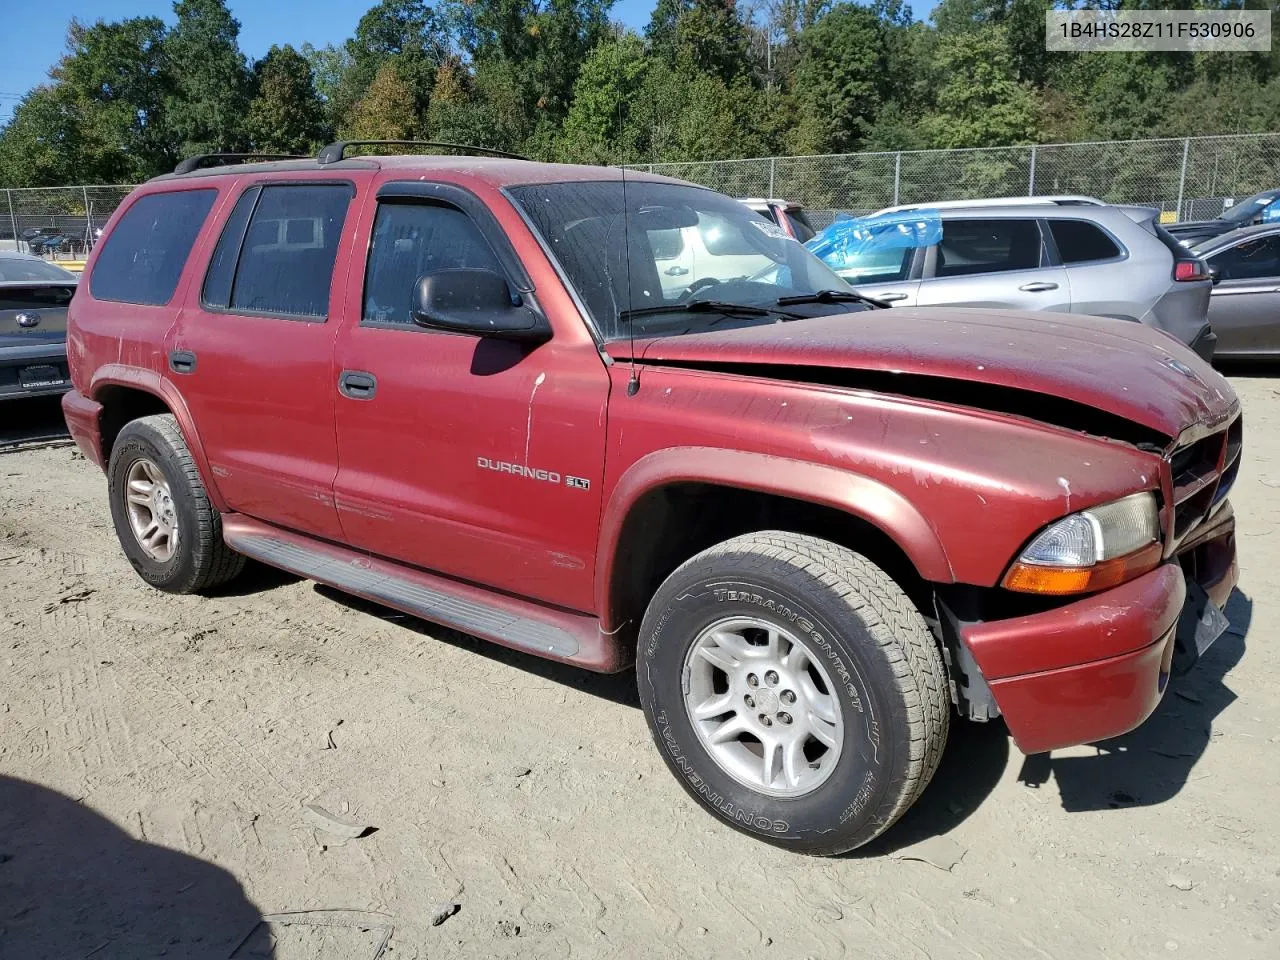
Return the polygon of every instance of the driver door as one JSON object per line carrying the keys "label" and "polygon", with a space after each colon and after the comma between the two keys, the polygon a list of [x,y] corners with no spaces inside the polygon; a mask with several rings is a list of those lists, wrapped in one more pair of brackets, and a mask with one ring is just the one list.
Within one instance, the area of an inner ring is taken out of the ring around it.
{"label": "driver door", "polygon": [[368,249],[365,283],[348,283],[348,323],[337,339],[333,380],[339,465],[333,491],[346,541],[375,555],[576,610],[592,610],[609,379],[593,344],[551,341],[533,344],[425,328],[414,321],[409,309],[416,279],[439,269],[482,268],[506,276],[509,289],[536,294],[502,229],[481,200],[457,186],[417,183],[385,185],[361,218],[361,249]]}

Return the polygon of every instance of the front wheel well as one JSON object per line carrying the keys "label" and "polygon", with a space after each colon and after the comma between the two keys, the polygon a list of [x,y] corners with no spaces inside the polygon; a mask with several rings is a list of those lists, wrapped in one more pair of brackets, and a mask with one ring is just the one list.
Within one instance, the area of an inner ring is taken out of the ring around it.
{"label": "front wheel well", "polygon": [[627,646],[634,641],[648,603],[664,580],[683,562],[711,546],[739,535],[765,530],[779,530],[833,541],[866,557],[892,577],[922,611],[932,610],[932,589],[900,546],[878,526],[853,514],[818,503],[712,483],[684,482],[661,486],[644,494],[632,507],[624,521],[616,548],[609,591],[610,625]]}
{"label": "front wheel well", "polygon": [[103,406],[99,424],[103,462],[109,462],[112,449],[120,432],[128,423],[146,416],[173,412],[162,398],[150,392],[132,387],[114,384],[108,384],[96,391],[94,399]]}

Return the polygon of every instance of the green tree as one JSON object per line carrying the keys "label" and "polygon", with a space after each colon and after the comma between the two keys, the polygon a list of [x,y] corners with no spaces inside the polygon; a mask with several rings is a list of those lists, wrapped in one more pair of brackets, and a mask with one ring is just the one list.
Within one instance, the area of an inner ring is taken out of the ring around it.
{"label": "green tree", "polygon": [[64,182],[126,182],[150,176],[173,165],[173,151],[164,136],[163,107],[167,87],[161,45],[165,27],[156,18],[138,18],[112,23],[99,22],[90,27],[73,20],[68,31],[67,52],[50,73],[51,84],[34,89],[19,105],[11,122],[0,137],[0,155],[4,156],[1,183],[43,185]]}
{"label": "green tree", "polygon": [[613,0],[467,0],[458,17],[460,38],[475,62],[478,75],[486,66],[501,63],[518,88],[532,129],[544,119],[558,126],[567,112],[581,65],[608,31],[607,12]]}
{"label": "green tree", "polygon": [[246,61],[238,46],[239,23],[232,17],[223,0],[177,0],[173,7],[178,21],[165,40],[164,49],[173,90],[166,103],[167,124],[183,155],[232,150],[245,146],[244,119],[247,112],[251,80]]}
{"label": "green tree", "polygon": [[617,162],[621,135],[631,118],[631,109],[645,82],[650,65],[642,38],[628,33],[617,39],[609,39],[598,45],[583,64],[573,91],[573,102],[565,121],[559,152],[564,159],[579,162]]}
{"label": "green tree", "polygon": [[318,48],[306,42],[301,49],[302,56],[306,58],[312,71],[314,87],[323,106],[327,126],[335,130],[342,120],[340,89],[347,73],[352,68],[352,58],[345,44],[339,45],[331,44]]}
{"label": "green tree", "polygon": [[993,27],[984,30],[951,34],[939,37],[934,64],[937,86],[934,110],[920,122],[922,137],[930,146],[945,148],[1010,145],[1036,142],[1038,106],[1030,85],[1017,80],[1003,27]]}
{"label": "green tree", "polygon": [[252,147],[259,151],[303,154],[312,153],[324,135],[323,108],[315,89],[311,67],[306,58],[292,47],[272,47],[264,58],[256,63],[254,70],[256,94],[250,104],[245,126]]}
{"label": "green tree", "polygon": [[676,18],[674,43],[680,55],[686,56],[702,71],[718,77],[728,83],[747,75],[748,59],[748,37],[746,28],[739,16],[734,0],[691,0],[689,7]]}
{"label": "green tree", "polygon": [[20,102],[10,121],[0,132],[0,184],[16,187],[54,186],[74,182],[83,168],[86,138],[81,128],[81,113],[65,88],[45,84],[31,90]]}
{"label": "green tree", "polygon": [[800,35],[800,56],[796,67],[793,93],[798,113],[796,131],[792,147],[799,153],[847,152],[855,149],[871,130],[880,110],[891,93],[884,88],[887,66],[883,53],[881,21],[870,8],[843,2]]}
{"label": "green tree", "polygon": [[381,0],[360,18],[354,36],[345,43],[342,57],[330,57],[332,66],[337,67],[338,79],[326,93],[331,103],[331,116],[340,124],[352,106],[363,97],[384,65],[394,63],[397,75],[408,85],[416,128],[425,117],[435,79],[435,70],[449,51],[442,23],[425,0]]}
{"label": "green tree", "polygon": [[394,62],[388,61],[380,67],[365,94],[350,110],[341,133],[345,139],[388,140],[413,139],[417,125],[411,88],[400,75]]}

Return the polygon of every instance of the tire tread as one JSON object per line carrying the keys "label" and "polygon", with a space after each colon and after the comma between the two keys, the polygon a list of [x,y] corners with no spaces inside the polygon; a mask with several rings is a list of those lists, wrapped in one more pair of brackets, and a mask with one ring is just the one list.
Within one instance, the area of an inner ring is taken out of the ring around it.
{"label": "tire tread", "polygon": [[918,610],[898,584],[871,560],[847,548],[821,538],[782,531],[763,531],[737,536],[709,548],[684,563],[676,573],[693,564],[713,566],[731,559],[735,569],[746,572],[753,565],[764,569],[781,564],[825,587],[847,604],[875,639],[890,667],[896,687],[906,706],[909,729],[909,752],[906,773],[898,785],[897,796],[872,834],[859,842],[864,844],[890,827],[919,798],[937,770],[947,740],[951,706],[946,670],[937,642]]}

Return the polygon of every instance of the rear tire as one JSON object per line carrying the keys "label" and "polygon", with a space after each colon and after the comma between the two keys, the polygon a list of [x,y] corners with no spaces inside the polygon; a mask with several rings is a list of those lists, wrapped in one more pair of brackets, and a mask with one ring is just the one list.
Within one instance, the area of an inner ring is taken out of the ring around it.
{"label": "rear tire", "polygon": [[113,446],[108,468],[110,506],[115,529],[125,555],[143,580],[162,591],[183,594],[203,592],[232,580],[242,571],[246,559],[228,548],[222,538],[220,515],[212,506],[175,418],[168,413],[141,418],[124,425]]}
{"label": "rear tire", "polygon": [[667,579],[654,596],[641,626],[637,668],[640,697],[652,734],[669,768],[694,799],[730,826],[773,844],[810,855],[835,855],[863,845],[883,833],[916,801],[937,769],[948,732],[950,704],[943,660],[926,623],[899,585],[869,560],[829,541],[784,532],[760,532],[731,539],[690,558]]}

